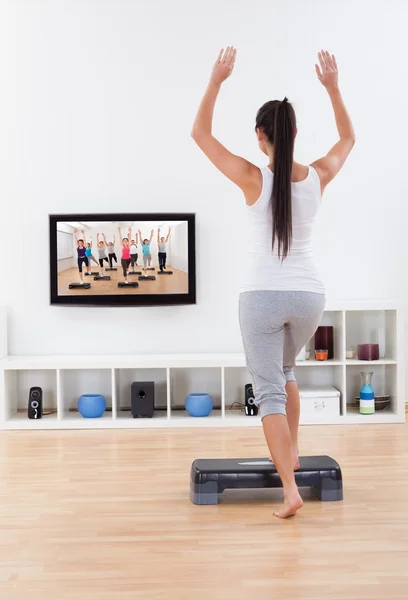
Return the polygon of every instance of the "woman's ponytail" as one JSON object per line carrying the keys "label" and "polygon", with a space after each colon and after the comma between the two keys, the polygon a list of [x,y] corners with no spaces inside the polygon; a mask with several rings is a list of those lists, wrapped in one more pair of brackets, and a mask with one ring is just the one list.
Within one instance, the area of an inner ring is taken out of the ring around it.
{"label": "woman's ponytail", "polygon": [[293,161],[294,142],[296,130],[296,116],[292,106],[285,97],[283,101],[276,100],[267,102],[259,109],[256,119],[256,129],[260,129],[273,147],[274,157],[272,166],[274,177],[271,201],[273,226],[272,235],[272,249],[274,249],[276,240],[278,244],[278,256],[283,259],[287,256],[290,249],[292,237],[292,213],[291,180]]}
{"label": "woman's ponytail", "polygon": [[273,171],[274,175],[272,195],[272,216],[273,220],[272,241],[272,248],[274,248],[276,239],[278,244],[278,256],[285,259],[290,249],[292,237],[292,205],[291,182],[296,122],[293,108],[286,98],[277,105],[274,117],[274,134],[272,142],[274,147]]}

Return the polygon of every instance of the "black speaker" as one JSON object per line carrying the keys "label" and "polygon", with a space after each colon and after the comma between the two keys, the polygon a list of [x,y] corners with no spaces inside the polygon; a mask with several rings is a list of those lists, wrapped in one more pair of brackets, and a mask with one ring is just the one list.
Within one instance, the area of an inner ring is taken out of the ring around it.
{"label": "black speaker", "polygon": [[29,392],[28,413],[28,419],[38,419],[42,418],[43,414],[43,393],[41,387],[32,387]]}
{"label": "black speaker", "polygon": [[154,382],[133,382],[131,385],[131,407],[133,418],[143,417],[146,418],[152,418],[154,410]]}
{"label": "black speaker", "polygon": [[257,416],[258,414],[258,408],[255,404],[255,400],[253,390],[252,384],[246,384],[245,387],[245,414],[248,416]]}

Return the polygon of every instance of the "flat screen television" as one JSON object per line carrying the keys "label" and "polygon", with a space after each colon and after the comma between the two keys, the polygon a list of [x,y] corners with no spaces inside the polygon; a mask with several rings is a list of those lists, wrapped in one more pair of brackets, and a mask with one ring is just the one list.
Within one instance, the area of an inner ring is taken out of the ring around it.
{"label": "flat screen television", "polygon": [[190,213],[139,213],[113,214],[71,214],[49,215],[50,254],[50,296],[52,305],[127,306],[138,306],[194,304],[196,299],[195,240],[195,215]]}

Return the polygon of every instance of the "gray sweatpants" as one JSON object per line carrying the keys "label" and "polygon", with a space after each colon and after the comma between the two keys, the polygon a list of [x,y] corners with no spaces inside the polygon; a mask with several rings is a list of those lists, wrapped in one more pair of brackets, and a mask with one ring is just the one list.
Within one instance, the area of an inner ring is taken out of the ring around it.
{"label": "gray sweatpants", "polygon": [[271,414],[286,414],[286,395],[285,386],[287,381],[295,381],[294,369],[297,355],[314,334],[320,322],[325,305],[325,295],[321,293],[281,291],[252,291],[241,293],[239,305],[240,324],[247,366],[252,376],[255,402],[259,408],[261,418]]}
{"label": "gray sweatpants", "polygon": [[146,268],[151,260],[151,254],[143,254],[143,263],[145,268]]}

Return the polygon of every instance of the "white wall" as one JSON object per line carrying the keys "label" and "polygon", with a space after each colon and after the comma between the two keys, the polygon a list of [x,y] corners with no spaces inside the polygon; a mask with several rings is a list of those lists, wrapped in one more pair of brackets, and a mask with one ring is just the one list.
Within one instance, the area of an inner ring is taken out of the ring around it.
{"label": "white wall", "polygon": [[168,264],[175,268],[188,273],[188,225],[186,221],[176,226],[171,232],[169,240],[167,258]]}
{"label": "white wall", "polygon": [[[297,160],[309,162],[326,152],[336,137],[329,101],[313,73],[316,51],[325,46],[337,53],[343,92],[356,127],[358,143],[342,174],[327,190],[316,231],[316,250],[330,298],[400,297],[407,303],[406,266],[407,179],[405,165],[408,134],[406,69],[408,4],[403,0],[369,0],[334,2],[323,0],[269,0],[145,1],[15,0],[0,6],[11,14],[0,16],[0,54],[2,79],[0,157],[5,163],[1,178],[2,223],[20,223],[26,243],[16,245],[14,230],[2,225],[2,246],[13,249],[13,266],[0,284],[2,301],[10,309],[10,352],[15,353],[76,353],[82,338],[106,340],[94,350],[126,349],[130,324],[143,342],[143,352],[163,352],[194,351],[241,351],[241,344],[237,318],[240,260],[219,265],[220,247],[239,257],[245,250],[245,207],[240,193],[201,154],[189,137],[194,115],[219,48],[233,42],[240,50],[235,71],[221,92],[213,130],[230,149],[261,165],[265,162],[256,145],[253,129],[256,110],[266,99],[288,97],[294,102],[298,117]],[[190,307],[97,309],[49,307],[48,213],[132,211],[196,211],[198,303]],[[43,257],[22,272],[27,246]],[[38,323],[44,323],[42,335],[38,335]]]}

